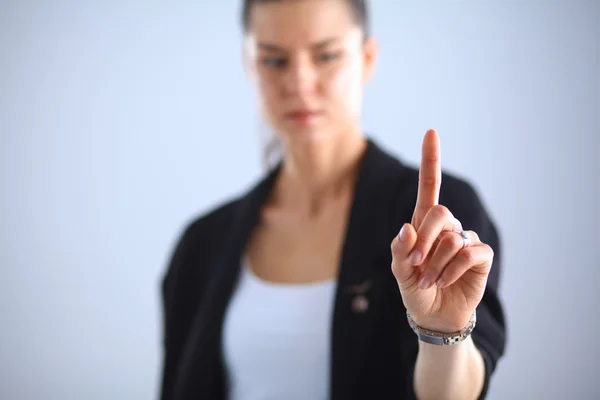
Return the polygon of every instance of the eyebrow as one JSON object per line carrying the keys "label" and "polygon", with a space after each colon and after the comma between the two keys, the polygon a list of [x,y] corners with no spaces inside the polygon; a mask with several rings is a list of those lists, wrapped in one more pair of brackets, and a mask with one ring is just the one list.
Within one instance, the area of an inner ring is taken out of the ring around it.
{"label": "eyebrow", "polygon": [[[286,49],[277,45],[272,44],[268,43],[259,42],[258,47],[263,50],[274,52],[278,52],[282,53],[287,51]],[[334,43],[340,40],[337,38],[329,38],[316,43],[310,46],[315,50],[319,50],[324,48],[333,43]]]}

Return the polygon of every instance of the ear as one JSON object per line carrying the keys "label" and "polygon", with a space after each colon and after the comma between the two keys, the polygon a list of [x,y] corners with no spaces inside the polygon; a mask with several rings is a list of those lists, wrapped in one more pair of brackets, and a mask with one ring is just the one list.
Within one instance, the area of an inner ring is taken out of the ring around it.
{"label": "ear", "polygon": [[373,36],[369,36],[365,41],[363,45],[363,60],[364,64],[363,73],[363,82],[368,82],[371,78],[373,74],[378,54],[378,44]]}
{"label": "ear", "polygon": [[252,43],[250,38],[245,38],[242,45],[241,52],[242,59],[244,70],[252,83],[256,85],[257,77],[256,65],[254,61],[255,55],[252,50]]}

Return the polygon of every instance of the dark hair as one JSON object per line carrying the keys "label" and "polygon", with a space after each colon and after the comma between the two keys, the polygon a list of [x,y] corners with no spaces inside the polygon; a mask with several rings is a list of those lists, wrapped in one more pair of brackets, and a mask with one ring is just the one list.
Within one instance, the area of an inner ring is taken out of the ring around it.
{"label": "dark hair", "polygon": [[[370,32],[370,28],[368,14],[367,0],[343,0],[347,2],[351,9],[355,21],[363,30],[365,36],[368,36]],[[242,18],[241,22],[244,33],[248,32],[250,25],[250,17],[252,6],[258,3],[262,3],[278,1],[292,1],[290,0],[243,0],[242,14]]]}

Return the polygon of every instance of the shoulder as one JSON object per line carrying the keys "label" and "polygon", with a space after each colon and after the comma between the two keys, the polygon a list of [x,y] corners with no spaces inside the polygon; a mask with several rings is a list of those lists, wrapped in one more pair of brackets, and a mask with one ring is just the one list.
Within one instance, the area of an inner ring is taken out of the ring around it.
{"label": "shoulder", "polygon": [[[465,229],[479,230],[486,229],[486,225],[490,223],[490,217],[478,191],[475,186],[470,180],[455,173],[442,169],[442,178],[439,203],[449,209],[457,219],[461,221]],[[388,186],[387,191],[393,195],[395,204],[407,209],[403,211],[412,213],[412,208],[416,203],[419,181],[419,170],[417,166],[411,165],[389,151],[375,145],[378,168],[381,174],[387,175],[386,182]]]}
{"label": "shoulder", "polygon": [[241,201],[242,200],[239,198],[228,200],[194,217],[189,221],[185,225],[182,236],[182,240],[185,240],[195,242],[200,239],[217,234],[224,229],[232,218]]}
{"label": "shoulder", "polygon": [[[199,261],[210,253],[208,250],[216,248],[218,244],[223,242],[223,236],[229,232],[235,214],[241,202],[241,198],[236,198],[227,200],[212,208],[204,212],[193,217],[183,225],[176,244],[171,265],[169,269],[177,268],[176,264],[188,264],[192,261]],[[177,262],[178,258],[181,262]]]}
{"label": "shoulder", "polygon": [[173,272],[179,270],[193,270],[195,275],[203,274],[206,268],[198,266],[209,265],[212,257],[222,254],[223,247],[227,242],[234,226],[247,223],[247,216],[253,213],[263,200],[272,184],[278,169],[273,169],[243,192],[235,197],[223,201],[217,206],[189,220],[184,226],[175,247],[168,270],[166,275],[181,275]]}
{"label": "shoulder", "polygon": [[170,261],[163,277],[163,284],[166,285],[170,281],[192,279],[203,272],[203,268],[191,267],[202,263],[202,259],[208,254],[207,249],[210,249],[220,242],[222,242],[222,236],[228,231],[228,227],[231,223],[231,219],[241,200],[239,199],[231,199],[207,211],[192,218],[184,224],[175,242],[175,245],[171,253]]}

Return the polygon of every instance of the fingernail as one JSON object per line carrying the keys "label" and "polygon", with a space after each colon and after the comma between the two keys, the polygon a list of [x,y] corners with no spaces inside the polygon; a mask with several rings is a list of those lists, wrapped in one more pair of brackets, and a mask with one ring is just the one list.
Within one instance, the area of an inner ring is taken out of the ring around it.
{"label": "fingernail", "polygon": [[408,238],[408,233],[406,227],[406,225],[403,225],[399,233],[399,238],[401,242],[406,242]]}
{"label": "fingernail", "polygon": [[430,283],[429,279],[426,278],[426,276],[422,276],[419,281],[418,283],[418,287],[421,289],[427,289],[430,287]]}
{"label": "fingernail", "polygon": [[443,278],[440,277],[436,282],[436,286],[440,287],[438,288],[443,288],[445,285],[446,284]]}
{"label": "fingernail", "polygon": [[420,263],[422,256],[420,251],[415,249],[409,257],[409,262],[413,265],[417,265]]}

